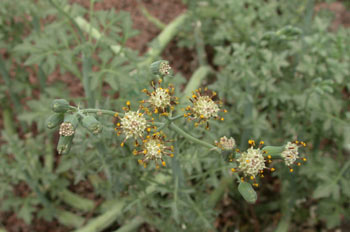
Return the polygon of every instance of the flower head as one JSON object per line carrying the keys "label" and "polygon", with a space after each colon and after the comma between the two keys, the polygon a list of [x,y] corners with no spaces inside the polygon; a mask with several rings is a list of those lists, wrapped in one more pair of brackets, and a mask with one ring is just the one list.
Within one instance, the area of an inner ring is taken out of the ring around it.
{"label": "flower head", "polygon": [[[306,159],[307,158],[300,158],[298,150],[299,146],[304,146],[305,148],[306,144],[303,142],[296,141],[294,142],[288,142],[285,146],[283,151],[281,154],[281,155],[284,160],[285,164],[290,167],[290,170],[292,173],[294,169],[289,166],[293,165],[297,160],[302,159],[305,163]],[[300,166],[301,164],[301,162],[297,162],[297,165]]]}
{"label": "flower head", "polygon": [[205,88],[205,92],[202,92],[201,88],[200,88],[194,92],[193,93],[192,98],[190,98],[191,103],[192,101],[192,106],[187,106],[186,109],[187,113],[185,113],[184,117],[188,117],[189,120],[198,120],[198,123],[194,124],[197,126],[199,124],[203,123],[207,123],[207,128],[209,127],[208,120],[212,118],[217,119],[224,120],[224,118],[219,116],[218,112],[222,111],[226,112],[226,110],[222,110],[218,107],[221,103],[220,101],[216,101],[212,100],[216,97],[216,92],[212,92],[210,96],[204,93],[208,91]]}
{"label": "flower head", "polygon": [[157,132],[152,135],[153,136],[149,135],[143,140],[142,149],[143,150],[134,150],[134,155],[138,155],[141,154],[145,157],[141,160],[139,160],[139,163],[144,165],[146,167],[147,163],[151,161],[151,160],[155,160],[156,166],[158,169],[159,167],[158,161],[160,161],[163,166],[167,166],[164,160],[164,155],[168,156],[173,157],[173,146],[168,146],[166,145],[165,136],[161,134],[163,133]]}
{"label": "flower head", "polygon": [[136,140],[138,138],[142,138],[143,134],[147,127],[147,121],[143,114],[139,110],[135,111],[131,111],[130,108],[130,102],[127,102],[127,107],[123,108],[126,111],[123,117],[119,117],[118,115],[114,115],[119,119],[119,121],[116,125],[116,130],[118,134],[118,135],[123,134],[126,136],[124,140],[121,145],[122,147],[124,144],[124,142],[128,139],[132,137]]}
{"label": "flower head", "polygon": [[242,171],[245,176],[253,176],[255,179],[255,176],[263,171],[264,168],[266,168],[265,161],[262,150],[258,149],[260,148],[255,149],[252,147],[247,150],[247,151],[242,153],[240,157],[237,160],[239,164],[239,170]]}
{"label": "flower head", "polygon": [[59,134],[63,136],[72,136],[75,132],[75,130],[73,124],[69,122],[63,122],[60,126],[59,130]]}
{"label": "flower head", "polygon": [[225,150],[232,150],[236,145],[234,138],[232,138],[232,137],[228,139],[225,135],[224,137],[221,137],[219,142],[217,141],[215,141],[216,147],[217,145],[220,149]]}
{"label": "flower head", "polygon": [[[169,111],[173,110],[174,109],[174,105],[177,104],[177,97],[173,97],[174,91],[174,87],[171,85],[168,86],[168,88],[162,88],[161,85],[162,81],[160,78],[158,82],[158,87],[157,87],[152,80],[152,85],[153,91],[151,92],[146,89],[142,90],[150,97],[146,100],[141,101],[141,103],[149,103],[150,108],[153,113],[159,113],[162,115],[167,116]],[[148,108],[144,107],[144,110],[150,114],[151,114]]]}

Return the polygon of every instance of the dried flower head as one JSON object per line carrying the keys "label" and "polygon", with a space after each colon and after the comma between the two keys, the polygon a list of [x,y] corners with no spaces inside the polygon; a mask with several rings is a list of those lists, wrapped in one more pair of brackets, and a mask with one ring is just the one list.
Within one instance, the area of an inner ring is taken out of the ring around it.
{"label": "dried flower head", "polygon": [[[298,150],[299,146],[306,146],[306,143],[297,141],[293,142],[289,142],[285,145],[284,150],[281,154],[282,158],[283,158],[286,165],[289,166],[290,168],[290,171],[293,172],[293,168],[291,168],[290,166],[294,164],[297,161],[301,159],[301,160],[305,162],[306,160],[306,158],[301,158],[300,159]],[[301,164],[301,162],[297,162],[297,165],[300,166]]]}
{"label": "dried flower head", "polygon": [[75,132],[74,125],[73,127],[72,123],[68,122],[63,122],[60,126],[59,130],[59,134],[63,136],[72,136]]}
{"label": "dried flower head", "polygon": [[220,110],[219,105],[223,104],[219,101],[215,101],[213,100],[216,96],[216,92],[212,92],[210,96],[205,94],[205,92],[209,92],[208,91],[206,87],[203,93],[201,88],[200,88],[194,92],[193,93],[192,98],[190,98],[190,100],[193,104],[192,106],[188,106],[187,105],[186,110],[188,112],[183,115],[188,118],[190,120],[196,120],[197,118],[198,122],[194,125],[197,126],[203,123],[207,123],[207,128],[209,128],[209,125],[208,120],[212,118],[219,120],[224,120],[224,118],[219,116],[219,111],[228,112],[225,110]]}
{"label": "dried flower head", "polygon": [[130,103],[129,101],[126,103],[127,107],[123,108],[126,111],[123,117],[119,117],[118,115],[114,115],[121,121],[116,124],[116,126],[115,130],[117,131],[118,135],[123,134],[126,136],[124,140],[121,145],[122,146],[123,146],[126,140],[132,137],[135,139],[140,138],[142,138],[143,134],[147,127],[147,121],[143,113],[142,114],[139,110],[137,111],[131,111],[130,108]]}
{"label": "dried flower head", "polygon": [[[159,113],[164,116],[167,116],[170,111],[174,109],[174,104],[175,106],[178,102],[177,103],[178,98],[173,96],[174,92],[174,87],[171,85],[168,86],[168,88],[162,88],[161,85],[162,81],[160,78],[157,83],[159,87],[156,87],[153,80],[151,84],[154,91],[150,92],[146,89],[142,91],[147,94],[149,97],[149,99],[141,101],[141,103],[149,103],[150,108],[153,113]],[[149,109],[145,107],[144,106],[144,110],[150,114],[151,114]]]}
{"label": "dried flower head", "polygon": [[224,137],[221,137],[219,142],[217,141],[215,141],[216,147],[217,145],[220,149],[225,150],[231,150],[236,146],[235,139],[231,137],[231,138],[228,139],[225,135]]}
{"label": "dried flower head", "polygon": [[160,161],[163,166],[167,166],[163,158],[165,154],[166,155],[172,157],[173,157],[173,146],[168,146],[167,147],[166,142],[170,142],[165,140],[165,134],[164,136],[161,132],[157,132],[152,135],[153,136],[149,135],[143,141],[142,150],[138,151],[135,149],[133,153],[135,154],[133,155],[137,155],[141,154],[144,155],[144,158],[139,160],[139,163],[144,165],[146,167],[147,163],[152,160],[154,160],[156,164],[156,167],[159,168],[158,160],[159,161]]}

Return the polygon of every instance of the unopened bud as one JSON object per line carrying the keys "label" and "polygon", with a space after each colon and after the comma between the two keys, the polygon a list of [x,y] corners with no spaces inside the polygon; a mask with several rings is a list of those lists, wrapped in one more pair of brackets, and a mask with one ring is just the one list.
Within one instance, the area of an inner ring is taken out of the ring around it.
{"label": "unopened bud", "polygon": [[69,102],[67,100],[63,99],[55,99],[54,101],[53,99],[52,106],[52,110],[57,113],[63,113],[67,112],[67,111],[69,108]]}
{"label": "unopened bud", "polygon": [[96,134],[100,133],[101,132],[103,127],[102,126],[100,122],[94,117],[89,115],[84,117],[83,118],[81,122],[83,126],[84,127],[90,131],[91,133]]}
{"label": "unopened bud", "polygon": [[69,153],[70,150],[72,145],[73,137],[75,136],[60,136],[59,139],[57,147],[58,154],[60,154],[64,155],[68,153]]}
{"label": "unopened bud", "polygon": [[56,127],[62,123],[64,119],[64,115],[59,113],[56,113],[51,115],[47,118],[46,123],[47,128],[52,129]]}

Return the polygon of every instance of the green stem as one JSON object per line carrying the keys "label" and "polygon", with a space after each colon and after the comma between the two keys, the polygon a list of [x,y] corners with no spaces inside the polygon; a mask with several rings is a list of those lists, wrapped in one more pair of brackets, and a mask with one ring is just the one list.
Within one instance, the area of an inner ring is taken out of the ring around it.
{"label": "green stem", "polygon": [[177,132],[177,133],[181,135],[187,139],[193,142],[203,146],[209,148],[218,152],[220,152],[220,149],[217,147],[204,141],[198,139],[189,134],[183,130],[173,123],[170,123],[170,128]]}
{"label": "green stem", "polygon": [[63,190],[63,191],[59,193],[59,197],[63,202],[72,207],[76,209],[80,210],[84,212],[88,212],[94,209],[95,205],[94,201],[84,198],[66,189]]}
{"label": "green stem", "polygon": [[211,193],[208,202],[208,207],[209,209],[214,208],[219,201],[222,197],[224,195],[225,191],[227,188],[232,182],[232,176],[227,176],[229,177],[224,177],[222,178],[220,183],[218,187]]}
{"label": "green stem", "polygon": [[119,113],[114,111],[109,110],[97,109],[91,109],[87,108],[89,109],[82,109],[81,112],[84,113],[89,113],[104,114],[109,115],[115,117],[113,116],[117,113],[120,115],[122,114]]}
{"label": "green stem", "polygon": [[180,118],[184,117],[184,115],[178,115],[176,116],[167,118],[170,120],[168,121],[174,121]]}
{"label": "green stem", "polygon": [[162,30],[163,29],[166,27],[166,24],[165,24],[155,17],[149,13],[149,11],[142,5],[140,5],[139,9],[140,9],[142,13],[145,17],[146,19],[152,23],[157,27]]}
{"label": "green stem", "polygon": [[143,218],[139,217],[135,217],[135,218],[131,220],[132,221],[126,223],[126,224],[115,231],[116,232],[123,232],[136,231],[137,227],[138,228],[146,221]]}
{"label": "green stem", "polygon": [[68,211],[63,210],[59,209],[56,209],[56,217],[58,221],[62,224],[66,226],[77,228],[78,228],[83,225],[84,221],[84,219],[83,218]]}
{"label": "green stem", "polygon": [[150,49],[148,51],[146,55],[148,57],[145,61],[140,64],[140,66],[147,65],[148,65],[153,62],[156,58],[160,56],[161,53],[167,45],[170,42],[183,26],[187,20],[189,16],[189,14],[187,13],[183,13],[167,25],[164,29],[151,43]]}
{"label": "green stem", "polygon": [[102,231],[106,228],[110,226],[122,213],[124,211],[122,211],[125,205],[125,201],[121,200],[119,200],[116,204],[111,207],[107,212],[93,219],[85,226],[75,231],[76,232],[97,232]]}

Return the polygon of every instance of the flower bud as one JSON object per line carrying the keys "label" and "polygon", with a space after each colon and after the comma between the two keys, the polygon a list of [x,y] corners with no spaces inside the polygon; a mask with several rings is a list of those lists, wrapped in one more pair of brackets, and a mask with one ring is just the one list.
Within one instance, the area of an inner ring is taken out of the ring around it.
{"label": "flower bud", "polygon": [[52,106],[52,110],[57,113],[63,113],[67,112],[68,108],[69,110],[69,106],[70,106],[68,101],[64,99],[55,99],[54,101],[53,99]]}
{"label": "flower bud", "polygon": [[60,154],[64,155],[68,153],[70,151],[73,139],[74,136],[60,136],[59,139],[57,147],[58,154]]}
{"label": "flower bud", "polygon": [[94,117],[89,115],[84,117],[83,118],[81,122],[83,127],[84,127],[90,131],[91,133],[95,134],[95,135],[100,133],[101,132],[103,127],[102,126],[100,122]]}
{"label": "flower bud", "polygon": [[165,60],[160,60],[155,62],[150,65],[151,72],[155,75],[158,75],[163,77],[170,74],[171,67],[169,66],[169,62]]}
{"label": "flower bud", "polygon": [[56,113],[51,115],[47,118],[46,123],[47,128],[52,129],[56,127],[62,123],[64,119],[64,114]]}

